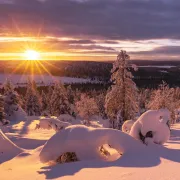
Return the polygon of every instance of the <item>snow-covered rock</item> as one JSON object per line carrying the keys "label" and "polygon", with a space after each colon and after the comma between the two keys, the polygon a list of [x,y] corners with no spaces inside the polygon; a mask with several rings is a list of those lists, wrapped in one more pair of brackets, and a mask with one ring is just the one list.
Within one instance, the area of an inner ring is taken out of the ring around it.
{"label": "snow-covered rock", "polygon": [[131,120],[127,120],[123,123],[122,127],[122,131],[126,133],[129,133],[132,127],[135,122],[136,121]]}
{"label": "snow-covered rock", "polygon": [[142,140],[141,139],[140,134],[144,136],[145,137],[147,133],[151,131],[153,136],[152,138],[154,143],[160,144],[164,144],[169,139],[170,135],[170,131],[168,126],[167,123],[170,119],[170,112],[166,109],[162,109],[158,110],[150,110],[142,114],[134,124],[131,129],[130,134],[130,135],[136,139]]}
{"label": "snow-covered rock", "polygon": [[73,125],[75,126],[70,126],[63,130],[57,133],[53,136],[47,142],[44,146],[40,154],[40,158],[41,162],[45,163],[47,162],[56,161],[60,155],[61,155],[67,152],[75,152],[76,155],[79,160],[83,160],[102,159],[102,156],[99,151],[97,151],[98,148],[106,144],[109,144],[112,148],[116,149],[119,153],[134,153],[138,151],[142,148],[144,148],[144,146],[141,142],[136,140],[132,137],[127,134],[117,130],[112,129],[98,128],[97,129],[88,127],[81,125]]}

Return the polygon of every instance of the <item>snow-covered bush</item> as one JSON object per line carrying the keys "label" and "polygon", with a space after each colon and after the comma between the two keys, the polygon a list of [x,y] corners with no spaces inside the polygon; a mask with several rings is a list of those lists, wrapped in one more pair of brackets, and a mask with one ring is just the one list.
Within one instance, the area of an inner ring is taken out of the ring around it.
{"label": "snow-covered bush", "polygon": [[62,155],[67,152],[72,152],[76,154],[77,159],[81,161],[84,160],[100,159],[104,159],[100,151],[96,151],[101,147],[106,144],[115,149],[120,153],[118,154],[132,153],[139,152],[141,148],[145,148],[143,144],[127,134],[117,130],[112,129],[98,128],[97,129],[88,127],[81,125],[76,125],[68,127],[67,128],[57,133],[49,139],[45,145],[39,155],[41,162],[45,163],[53,161],[57,161],[58,158]]}
{"label": "snow-covered bush", "polygon": [[122,127],[122,131],[126,133],[129,133],[132,127],[135,122],[136,121],[131,120],[127,120],[123,123]]}
{"label": "snow-covered bush", "polygon": [[60,131],[60,130],[65,128],[69,126],[71,126],[71,124],[67,122],[64,122],[54,118],[42,118],[44,119],[40,119],[39,124],[37,124],[35,129],[45,129],[49,130],[52,129],[56,131]]}
{"label": "snow-covered bush", "polygon": [[[140,116],[136,122],[135,122],[130,131],[130,135],[136,139],[141,140],[145,143],[148,143],[150,138],[151,140],[151,141],[157,144],[163,144],[169,140],[170,134],[170,130],[167,124],[170,118],[170,112],[166,109],[162,109],[158,110],[149,110]],[[148,142],[145,141],[148,140]]]}
{"label": "snow-covered bush", "polygon": [[82,94],[81,97],[80,101],[76,102],[76,108],[78,113],[81,117],[82,118],[86,121],[83,122],[87,125],[90,124],[90,117],[94,115],[98,114],[98,108],[96,103],[94,99],[95,98],[90,98],[90,97],[84,94]]}
{"label": "snow-covered bush", "polygon": [[175,111],[177,104],[175,103],[177,103],[174,98],[174,90],[173,88],[169,88],[168,84],[164,82],[158,86],[160,87],[156,90],[154,90],[151,96],[149,104],[148,103],[148,108],[151,109],[156,110],[166,108],[171,112],[171,123],[173,123],[175,118],[175,114],[174,109]]}
{"label": "snow-covered bush", "polygon": [[[118,128],[119,130],[122,124],[117,125],[113,121],[119,121],[119,119],[117,119],[117,115],[119,111],[121,111],[121,115],[123,122],[127,119],[133,119],[136,112],[138,112],[139,106],[138,108],[137,88],[135,83],[133,82],[132,77],[133,77],[129,69],[130,66],[128,62],[130,58],[129,55],[127,55],[126,51],[121,51],[118,55],[116,60],[113,65],[113,69],[111,71],[112,75],[111,76],[111,80],[113,84],[108,92],[106,96],[105,105],[106,112],[111,122],[113,128]],[[114,123],[117,127],[113,127]]]}

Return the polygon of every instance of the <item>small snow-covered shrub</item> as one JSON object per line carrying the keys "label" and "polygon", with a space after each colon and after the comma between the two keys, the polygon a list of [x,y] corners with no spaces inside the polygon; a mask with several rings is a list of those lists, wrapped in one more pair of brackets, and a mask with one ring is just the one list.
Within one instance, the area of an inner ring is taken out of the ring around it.
{"label": "small snow-covered shrub", "polygon": [[156,143],[157,144],[163,144],[168,141],[168,140],[170,136],[170,130],[167,124],[170,118],[170,112],[166,109],[162,109],[158,110],[150,110],[141,115],[131,128],[130,135],[136,139],[143,141],[145,143],[147,143],[151,141],[148,140],[148,142],[146,140],[146,138],[150,139],[151,137],[152,142]]}
{"label": "small snow-covered shrub", "polygon": [[132,127],[135,122],[136,121],[131,120],[127,120],[123,123],[122,127],[122,131],[126,133],[129,133]]}
{"label": "small snow-covered shrub", "polygon": [[78,159],[75,153],[73,152],[67,152],[59,156],[57,160],[55,161],[58,163],[65,163],[78,161]]}

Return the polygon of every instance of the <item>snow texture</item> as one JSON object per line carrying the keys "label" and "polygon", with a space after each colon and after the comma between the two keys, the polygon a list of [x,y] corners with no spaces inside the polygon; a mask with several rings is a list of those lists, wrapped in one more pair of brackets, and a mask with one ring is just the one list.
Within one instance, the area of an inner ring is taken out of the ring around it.
{"label": "snow texture", "polygon": [[112,148],[116,149],[119,153],[133,153],[138,151],[142,148],[145,147],[141,142],[136,140],[132,137],[120,131],[112,129],[98,128],[97,129],[88,127],[81,125],[73,125],[75,126],[70,126],[67,128],[57,133],[53,136],[47,142],[44,146],[40,154],[40,158],[41,162],[45,163],[57,160],[59,156],[67,152],[75,152],[79,160],[85,160],[102,159],[102,158],[98,150],[98,148],[102,146],[102,145],[109,144]]}
{"label": "snow texture", "polygon": [[140,140],[140,133],[145,137],[147,132],[152,131],[153,136],[152,141],[157,144],[163,144],[169,140],[170,135],[170,131],[168,126],[167,125],[168,120],[169,122],[170,116],[170,112],[166,109],[162,109],[158,110],[150,110],[142,114],[134,124],[131,129],[130,134],[133,137]]}
{"label": "snow texture", "polygon": [[12,158],[17,155],[21,152],[22,152],[22,149],[21,149],[17,146],[10,140],[6,137],[2,131],[0,129],[0,164],[4,161],[6,161]]}

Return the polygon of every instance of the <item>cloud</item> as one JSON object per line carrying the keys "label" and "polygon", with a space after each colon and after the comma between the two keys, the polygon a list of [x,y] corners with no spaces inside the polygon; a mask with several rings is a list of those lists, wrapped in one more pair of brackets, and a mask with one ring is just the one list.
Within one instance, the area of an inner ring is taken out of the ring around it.
{"label": "cloud", "polygon": [[137,40],[163,38],[179,39],[180,35],[179,34],[180,24],[179,20],[180,16],[180,2],[176,0],[167,1],[163,0],[86,0],[82,1],[74,0],[48,0],[44,1],[34,0],[14,0],[13,3],[0,4],[0,23],[7,26],[12,32],[17,31],[12,22],[12,18],[14,20],[22,31],[26,33],[30,31],[36,34],[41,26],[42,30],[41,34],[52,34],[58,36],[71,36],[112,40]]}

